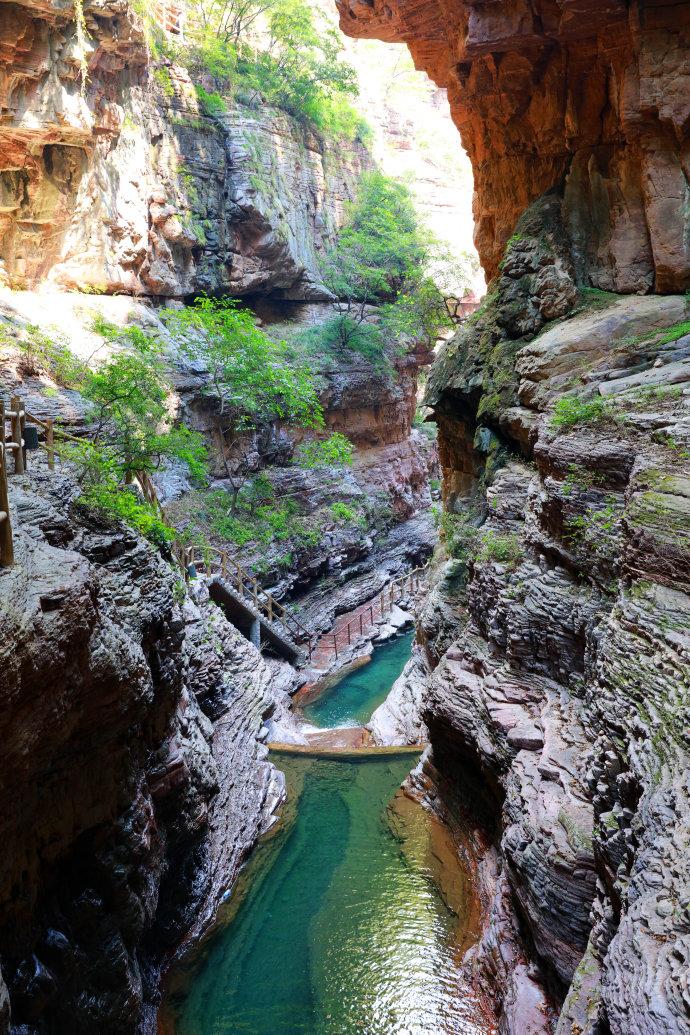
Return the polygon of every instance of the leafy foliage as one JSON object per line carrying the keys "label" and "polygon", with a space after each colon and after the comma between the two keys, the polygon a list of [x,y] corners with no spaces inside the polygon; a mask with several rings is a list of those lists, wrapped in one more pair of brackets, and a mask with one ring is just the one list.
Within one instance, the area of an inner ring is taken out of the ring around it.
{"label": "leafy foliage", "polygon": [[511,533],[500,535],[491,531],[487,531],[480,536],[481,545],[478,556],[479,561],[495,561],[515,567],[522,561],[524,554],[522,547],[517,536]]}
{"label": "leafy foliage", "polygon": [[599,397],[588,400],[584,400],[571,396],[564,396],[557,401],[550,420],[551,426],[555,429],[569,428],[581,424],[590,424],[598,422],[606,416],[607,409],[605,400]]}
{"label": "leafy foliage", "polygon": [[25,376],[46,373],[59,385],[66,388],[78,388],[82,382],[88,369],[86,363],[74,354],[63,339],[59,336],[52,337],[36,325],[30,324],[26,327],[26,336],[17,342],[22,354],[21,371]]}
{"label": "leafy foliage", "polygon": [[[407,186],[375,170],[362,178],[358,195],[339,234],[335,245],[325,256],[323,271],[324,282],[340,301],[340,315],[307,333],[321,338],[323,345],[339,351],[357,351],[374,362],[381,361],[388,341],[396,341],[400,347],[423,342],[432,347],[443,329],[452,325],[443,295],[427,271],[434,265],[440,276],[443,266],[435,240],[418,219],[413,198]],[[372,318],[371,307],[377,307],[376,317]]]}
{"label": "leafy foliage", "polygon": [[195,88],[198,99],[202,108],[205,113],[210,116],[222,114],[227,111],[227,104],[221,95],[217,91],[207,92],[201,84],[196,84]]}
{"label": "leafy foliage", "polygon": [[293,499],[277,500],[270,480],[261,474],[242,488],[237,496],[224,490],[217,490],[203,494],[200,516],[208,523],[213,534],[240,547],[251,545],[268,545],[274,542],[292,541],[296,546],[315,545],[321,540],[320,528],[310,526],[300,514],[298,505]]}
{"label": "leafy foliage", "polygon": [[479,535],[479,531],[475,524],[473,514],[456,514],[448,512],[443,512],[440,521],[441,530],[448,554],[455,559],[467,562],[475,555]]}
{"label": "leafy foliage", "polygon": [[[165,405],[170,388],[157,345],[139,328],[132,327],[121,333],[132,347],[115,354],[95,370],[87,370],[80,387],[83,395],[92,405],[92,413],[95,423],[94,442],[99,446],[107,445],[118,466],[120,476],[127,481],[140,471],[153,471],[165,457],[184,460],[195,478],[200,478],[204,475],[206,453],[201,436],[184,427],[173,427]],[[99,327],[112,337],[118,335],[118,329],[100,323]]]}
{"label": "leafy foliage", "polygon": [[174,538],[174,532],[162,519],[156,508],[139,498],[133,489],[123,486],[121,468],[112,450],[106,446],[100,447],[89,441],[81,443],[71,443],[60,447],[61,456],[75,465],[82,491],[77,503],[102,515],[122,521],[139,532],[161,549],[167,549]]}
{"label": "leafy foliage", "polygon": [[[323,416],[312,371],[307,364],[296,359],[284,341],[273,341],[255,325],[252,314],[231,300],[217,300],[201,297],[190,308],[164,311],[164,319],[177,336],[182,353],[205,367],[210,377],[209,393],[216,399],[218,410],[218,430],[222,439],[227,431],[232,434],[255,432],[277,421],[287,425],[317,431],[323,427]],[[298,464],[309,467],[349,464],[352,458],[352,444],[342,435],[337,433],[324,439],[312,439],[303,444],[298,453]],[[250,473],[245,461],[231,470],[226,461],[227,476],[233,485],[235,503],[231,508],[232,515],[240,504],[239,494]]]}
{"label": "leafy foliage", "polygon": [[191,11],[193,47],[186,57],[193,70],[209,72],[216,80],[220,92],[233,92],[237,99],[251,104],[261,99],[328,135],[354,137],[366,135],[366,125],[347,99],[357,93],[356,73],[352,67],[340,59],[342,45],[338,32],[330,26],[318,24],[307,0],[201,0]]}
{"label": "leafy foliage", "polygon": [[339,233],[336,245],[326,257],[324,276],[326,284],[338,298],[371,304],[394,301],[407,284],[416,283],[429,257],[430,240],[420,227],[411,194],[406,186],[378,171],[363,175],[358,196],[350,209],[349,218]]}
{"label": "leafy foliage", "polygon": [[342,501],[337,501],[330,505],[331,514],[338,522],[347,523],[357,522],[358,518],[357,511]]}
{"label": "leafy foliage", "polygon": [[334,432],[327,439],[312,439],[301,444],[297,456],[297,461],[300,466],[310,469],[321,467],[336,466],[350,466],[353,458],[353,445],[347,437],[338,432]]}
{"label": "leafy foliage", "polygon": [[285,342],[274,342],[256,326],[251,313],[232,300],[201,297],[192,306],[179,310],[164,310],[163,316],[169,328],[178,335],[181,351],[192,360],[205,366],[209,373],[211,384],[209,391],[217,400],[222,424],[236,431],[255,429],[268,422],[276,420],[306,428],[321,428],[324,422],[311,373],[307,367],[290,361],[288,348]]}
{"label": "leafy foliage", "polygon": [[443,295],[434,281],[429,277],[420,277],[415,281],[411,281],[405,289],[399,293],[393,304],[386,307],[383,313],[383,329],[389,336],[414,342],[423,342],[432,348],[440,333],[451,326],[451,320]]}
{"label": "leafy foliage", "polygon": [[345,311],[336,315],[323,323],[299,332],[298,338],[310,353],[317,355],[330,354],[341,357],[349,353],[358,353],[377,366],[385,361],[384,352],[385,341],[380,328],[376,324],[359,321]]}

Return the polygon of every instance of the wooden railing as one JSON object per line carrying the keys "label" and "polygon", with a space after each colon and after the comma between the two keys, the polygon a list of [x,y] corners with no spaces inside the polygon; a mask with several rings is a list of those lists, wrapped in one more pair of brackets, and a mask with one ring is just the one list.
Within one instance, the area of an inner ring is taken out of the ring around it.
{"label": "wooden railing", "polygon": [[[344,649],[345,643],[351,645],[354,631],[362,636],[365,630],[371,628],[377,621],[376,617],[377,609],[379,618],[383,618],[387,610],[392,611],[393,604],[407,596],[415,594],[419,591],[421,577],[426,571],[428,567],[428,561],[426,565],[419,566],[402,576],[393,580],[385,586],[381,592],[369,605],[362,608],[357,616],[349,621],[346,625],[329,635],[328,642],[332,639],[336,660],[339,655],[338,637],[342,638],[340,648]],[[369,621],[364,620],[368,613]]]}
{"label": "wooden railing", "polygon": [[[0,566],[9,568],[14,562],[14,551],[12,527],[11,523],[7,479],[9,472],[9,457],[13,458],[13,473],[20,474],[24,473],[26,468],[26,450],[24,436],[26,416],[21,399],[14,395],[10,400],[9,408],[6,408],[4,401],[0,400]],[[9,436],[7,434],[7,422],[11,425]]]}
{"label": "wooden railing", "polygon": [[315,638],[290,611],[261,586],[253,575],[225,551],[209,546],[199,547],[192,545],[184,545],[178,542],[175,546],[175,554],[188,582],[193,570],[202,571],[208,576],[217,575],[252,604],[255,610],[262,615],[271,623],[278,622],[295,643],[304,647],[310,658]]}
{"label": "wooden railing", "polygon": [[[262,588],[256,578],[227,552],[211,546],[198,547],[178,541],[173,544],[173,553],[187,583],[193,570],[202,571],[208,576],[218,576],[253,606],[255,611],[272,624],[277,623],[285,629],[285,634],[311,656],[317,639],[295,616],[270,593]],[[56,427],[52,419],[43,419],[25,409],[19,397],[13,396],[8,410],[0,400],[0,566],[11,566],[14,561],[13,541],[7,488],[8,458],[13,456],[13,473],[23,473],[26,468],[26,452],[24,430],[26,421],[43,430],[45,441],[38,444],[46,451],[49,469],[53,469],[56,456],[61,456],[57,440],[79,443],[83,440]],[[336,658],[346,642],[351,645],[354,629],[361,635],[379,619],[392,609],[394,602],[418,591],[421,577],[428,564],[415,569],[387,584],[378,596],[353,619],[331,635]],[[145,500],[157,510],[166,523],[170,523],[160,502],[154,482],[147,472],[139,472],[135,477]],[[10,436],[6,432],[6,423],[10,422]]]}

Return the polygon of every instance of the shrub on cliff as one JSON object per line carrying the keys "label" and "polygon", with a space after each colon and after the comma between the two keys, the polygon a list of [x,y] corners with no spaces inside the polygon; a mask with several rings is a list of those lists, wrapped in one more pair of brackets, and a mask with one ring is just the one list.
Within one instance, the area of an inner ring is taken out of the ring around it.
{"label": "shrub on cliff", "polygon": [[329,252],[324,263],[324,278],[328,287],[341,299],[374,304],[394,301],[407,284],[416,283],[429,258],[431,238],[420,225],[411,193],[405,185],[377,171],[363,175],[356,201],[350,206],[347,220],[339,232],[336,244]]}
{"label": "shrub on cliff", "polygon": [[92,437],[96,446],[108,449],[116,461],[120,477],[127,481],[141,471],[153,471],[166,458],[178,458],[186,463],[193,477],[202,478],[205,472],[206,451],[201,436],[185,427],[173,425],[167,411],[166,400],[171,390],[164,365],[153,342],[138,327],[119,333],[130,344],[128,349],[112,356],[96,370],[87,370],[80,385],[81,393],[91,404],[91,417],[94,423]]}
{"label": "shrub on cliff", "polygon": [[591,424],[599,422],[607,416],[607,402],[602,398],[597,396],[589,400],[585,400],[574,396],[564,396],[556,402],[550,421],[551,427],[558,430],[584,424]]}
{"label": "shrub on cliff", "polygon": [[[369,359],[381,354],[387,342],[394,341],[401,347],[422,342],[432,347],[441,331],[452,325],[443,294],[427,271],[434,267],[435,273],[442,274],[444,265],[434,238],[419,220],[411,192],[406,186],[377,170],[363,176],[357,199],[350,207],[347,220],[339,232],[335,246],[326,255],[323,270],[324,282],[340,301],[342,315],[316,331],[339,341],[341,348],[363,352]],[[371,323],[371,307],[377,307],[376,324]]]}
{"label": "shrub on cliff", "polygon": [[167,551],[174,538],[174,530],[164,522],[157,508],[140,498],[133,488],[123,485],[122,468],[114,451],[106,445],[98,445],[87,439],[83,442],[64,444],[58,448],[61,458],[73,464],[81,491],[76,503],[87,510],[108,518],[119,520],[133,528],[159,548]]}
{"label": "shrub on cliff", "polygon": [[[206,392],[216,402],[218,441],[224,445],[227,436],[257,432],[275,423],[316,431],[323,428],[323,415],[318,398],[313,372],[307,364],[296,359],[285,342],[272,340],[255,324],[253,314],[230,299],[216,300],[201,296],[192,306],[179,310],[165,310],[163,316],[169,328],[176,334],[181,351],[208,371],[209,380]],[[308,446],[314,458],[342,457],[346,438],[334,435],[324,440],[316,440]],[[234,489],[233,514],[239,500],[239,493],[251,473],[247,459],[231,468],[223,452],[227,475]]]}
{"label": "shrub on cliff", "polygon": [[385,362],[384,352],[385,342],[380,327],[374,323],[366,323],[347,312],[336,315],[323,323],[298,332],[295,336],[296,340],[305,347],[309,354],[317,356],[329,355],[340,356],[349,353],[358,353],[377,366]]}
{"label": "shrub on cliff", "polygon": [[177,337],[180,349],[189,359],[204,366],[210,375],[206,393],[216,400],[220,433],[255,430],[276,420],[306,428],[322,427],[323,418],[311,372],[306,365],[290,359],[286,342],[272,340],[255,324],[253,314],[233,300],[199,297],[189,308],[164,310],[162,315],[167,325]]}
{"label": "shrub on cliff", "polygon": [[351,466],[353,457],[353,445],[347,437],[338,432],[335,432],[325,439],[313,439],[303,442],[297,452],[296,460],[299,466],[309,469],[334,466],[338,467]]}
{"label": "shrub on cliff", "polygon": [[356,71],[340,57],[343,48],[339,34],[332,26],[318,22],[309,4],[303,0],[203,0],[190,10],[192,46],[186,57],[194,72],[205,71],[214,77],[220,89],[233,93],[238,100],[250,103],[263,102],[281,109],[296,119],[305,122],[325,134],[360,139],[366,135],[366,123],[347,100],[358,93]]}

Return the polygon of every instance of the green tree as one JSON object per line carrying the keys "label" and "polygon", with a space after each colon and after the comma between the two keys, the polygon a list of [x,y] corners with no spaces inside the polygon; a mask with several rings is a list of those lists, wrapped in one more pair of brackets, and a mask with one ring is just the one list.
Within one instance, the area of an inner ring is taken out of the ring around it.
{"label": "green tree", "polygon": [[374,362],[384,362],[387,341],[396,341],[399,351],[422,341],[432,347],[443,330],[451,326],[451,318],[442,292],[436,284],[436,277],[448,273],[449,262],[443,256],[441,247],[419,221],[411,193],[406,186],[375,170],[363,177],[358,195],[339,234],[335,245],[326,256],[323,273],[325,283],[339,299],[340,314],[304,336],[321,337],[324,346],[339,351],[358,351]]}
{"label": "green tree", "polygon": [[363,306],[394,302],[406,285],[417,282],[429,260],[432,239],[419,223],[411,193],[405,185],[376,170],[363,176],[356,201],[351,205],[347,221],[338,234],[336,245],[327,254],[324,269],[325,282],[335,295],[360,313]]}
{"label": "green tree", "polygon": [[422,277],[407,284],[407,289],[400,292],[393,303],[383,308],[381,319],[382,329],[387,336],[412,343],[424,343],[431,349],[438,339],[441,332],[453,325],[444,295],[434,281],[429,277]]}
{"label": "green tree", "polygon": [[332,466],[351,466],[353,458],[353,445],[347,437],[338,432],[335,432],[325,439],[311,439],[302,443],[297,452],[297,463],[301,466],[308,469]]}
{"label": "green tree", "polygon": [[286,342],[273,341],[255,324],[252,314],[232,300],[217,300],[201,297],[192,306],[179,310],[165,310],[164,320],[177,337],[181,351],[190,359],[204,366],[210,376],[207,394],[215,400],[219,442],[228,477],[234,489],[233,512],[236,506],[238,495],[250,472],[246,460],[232,471],[226,459],[226,435],[235,436],[240,433],[254,433],[276,422],[308,429],[320,429],[323,425],[323,417],[312,374],[306,364],[292,360]]}
{"label": "green tree", "polygon": [[184,459],[194,476],[200,477],[205,469],[205,448],[199,435],[182,426],[174,426],[168,414],[165,403],[170,390],[163,363],[149,339],[144,334],[138,345],[114,355],[98,368],[85,374],[81,387],[82,394],[92,405],[92,415],[95,425],[93,440],[97,447],[106,449],[114,459],[119,475],[128,483],[140,471],[153,471],[166,457]]}
{"label": "green tree", "polygon": [[190,34],[193,41],[187,58],[194,71],[205,71],[214,76],[218,89],[231,90],[248,102],[260,99],[330,135],[355,137],[365,135],[368,128],[348,100],[359,92],[355,69],[341,59],[342,45],[339,33],[331,26],[318,23],[307,0],[202,0],[192,9]]}

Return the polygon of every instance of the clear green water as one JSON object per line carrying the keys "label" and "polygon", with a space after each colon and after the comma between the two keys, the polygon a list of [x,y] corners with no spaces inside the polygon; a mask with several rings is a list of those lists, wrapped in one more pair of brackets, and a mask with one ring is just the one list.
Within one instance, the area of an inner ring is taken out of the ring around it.
{"label": "clear green water", "polygon": [[392,685],[400,674],[410,656],[414,632],[409,632],[379,647],[374,653],[370,662],[354,671],[302,709],[306,721],[320,727],[335,727],[365,724],[379,705],[383,703]]}
{"label": "clear green water", "polygon": [[[163,1012],[162,1031],[182,1035],[440,1035],[447,1032],[474,1035],[484,1030],[473,1021],[476,1009],[459,976],[458,933],[465,919],[446,907],[434,879],[437,851],[430,820],[422,808],[398,797],[394,811],[390,805],[413,760],[408,756],[380,756],[357,760],[314,759],[277,754],[272,759],[287,774],[288,800],[278,830],[256,850],[233,897],[223,908],[215,931],[172,977]],[[396,664],[388,658],[390,687],[405,662],[399,642],[381,649],[382,655],[396,649]],[[341,712],[334,701],[320,714],[323,725]],[[375,661],[357,673],[358,681],[374,669]],[[352,692],[355,707],[363,706],[362,697]]]}

